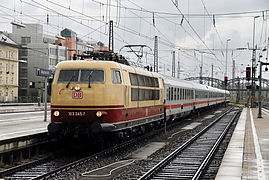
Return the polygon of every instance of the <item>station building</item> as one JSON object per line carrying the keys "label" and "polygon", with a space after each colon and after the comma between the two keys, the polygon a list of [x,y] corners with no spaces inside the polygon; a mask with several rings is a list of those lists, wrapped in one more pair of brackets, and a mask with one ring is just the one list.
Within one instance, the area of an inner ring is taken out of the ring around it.
{"label": "station building", "polygon": [[18,65],[19,67],[18,54],[19,48],[17,44],[9,38],[7,34],[3,32],[0,32],[0,103],[11,102],[17,102],[18,100]]}
{"label": "station building", "polygon": [[17,25],[12,25],[12,33],[9,34],[10,38],[20,45],[19,52],[19,89],[19,98],[20,102],[36,102],[39,100],[36,98],[41,98],[42,94],[42,90],[44,87],[44,77],[37,76],[36,72],[38,68],[39,69],[46,69],[54,71],[55,67],[58,62],[63,61],[67,59],[67,47],[58,44],[58,37],[45,34],[43,29],[43,25],[37,24],[25,24],[24,23],[25,27],[15,26]]}

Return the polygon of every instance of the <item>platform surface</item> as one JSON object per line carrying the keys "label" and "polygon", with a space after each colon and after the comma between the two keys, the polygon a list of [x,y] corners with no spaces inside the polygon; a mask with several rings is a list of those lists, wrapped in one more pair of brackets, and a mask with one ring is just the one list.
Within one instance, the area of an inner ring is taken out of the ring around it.
{"label": "platform surface", "polygon": [[269,180],[269,110],[262,109],[262,118],[257,118],[258,110],[257,108],[244,108],[241,115],[234,132],[230,142],[224,156],[220,167],[217,175],[215,179],[218,180]]}
{"label": "platform surface", "polygon": [[[5,113],[10,113],[23,112],[40,111],[44,110],[44,105],[42,104],[40,104],[40,106],[36,103],[0,103],[0,114]],[[49,104],[47,105],[48,109],[50,108]]]}
{"label": "platform surface", "polygon": [[[7,106],[4,108],[0,106],[0,109],[2,108],[2,111],[3,112],[4,111],[3,109],[8,110],[9,110],[9,112],[2,113],[0,111],[0,141],[14,138],[24,136],[40,133],[45,132],[47,132],[47,125],[49,124],[50,120],[50,111],[47,112],[47,119],[45,123],[44,119],[44,111],[36,110],[35,111],[34,106]],[[11,114],[10,110],[13,110]]]}

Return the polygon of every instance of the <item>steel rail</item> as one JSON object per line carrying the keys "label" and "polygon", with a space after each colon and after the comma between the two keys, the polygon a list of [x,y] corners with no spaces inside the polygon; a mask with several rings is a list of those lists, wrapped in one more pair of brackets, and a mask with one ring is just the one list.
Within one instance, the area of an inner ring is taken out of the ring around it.
{"label": "steel rail", "polygon": [[145,180],[149,179],[153,176],[165,166],[170,162],[181,152],[190,145],[202,135],[216,123],[226,115],[233,110],[231,109],[227,111],[226,112],[211,123],[194,136],[187,141],[175,150],[165,158],[148,171],[137,180]]}
{"label": "steel rail", "polygon": [[239,111],[232,117],[232,119],[228,124],[224,130],[221,134],[212,148],[203,161],[193,177],[192,180],[197,180],[199,179],[201,175],[204,171],[206,167],[209,163],[213,156],[217,150],[219,146],[225,137],[229,129],[238,115]]}

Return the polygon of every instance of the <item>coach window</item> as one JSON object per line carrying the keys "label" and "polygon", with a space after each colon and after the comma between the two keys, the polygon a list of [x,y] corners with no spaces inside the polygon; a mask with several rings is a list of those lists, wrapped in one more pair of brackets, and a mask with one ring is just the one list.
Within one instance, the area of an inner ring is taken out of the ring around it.
{"label": "coach window", "polygon": [[171,87],[170,91],[171,89],[171,99],[172,101],[174,96],[173,89],[175,88]]}
{"label": "coach window", "polygon": [[177,88],[174,88],[174,100],[177,100]]}
{"label": "coach window", "polygon": [[170,87],[168,88],[166,94],[167,92],[167,98],[165,99],[170,100]]}
{"label": "coach window", "polygon": [[120,72],[119,70],[112,70],[112,82],[118,84],[122,83]]}
{"label": "coach window", "polygon": [[179,100],[179,88],[177,88],[177,100]]}

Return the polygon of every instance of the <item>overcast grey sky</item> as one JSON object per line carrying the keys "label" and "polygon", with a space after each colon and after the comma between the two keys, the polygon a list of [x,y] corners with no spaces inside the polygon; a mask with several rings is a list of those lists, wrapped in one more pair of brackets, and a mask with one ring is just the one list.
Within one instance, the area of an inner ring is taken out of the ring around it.
{"label": "overcast grey sky", "polygon": [[[0,7],[0,15],[1,30],[11,32],[11,26],[10,22],[15,20],[24,23],[38,23],[43,24],[45,33],[53,35],[57,35],[64,28],[69,28],[76,32],[80,38],[86,41],[103,41],[107,46],[108,38],[108,25],[106,24],[110,19],[114,21],[114,26],[115,48],[117,52],[124,44],[143,44],[147,45],[153,49],[153,39],[155,35],[158,36],[159,42],[160,72],[171,76],[171,63],[172,55],[171,51],[176,50],[176,60],[180,59],[181,69],[181,78],[192,76],[199,76],[199,66],[201,66],[201,51],[203,55],[203,76],[211,76],[211,65],[214,64],[214,76],[218,78],[223,79],[225,68],[225,51],[227,39],[232,39],[228,43],[227,64],[228,70],[228,77],[232,78],[232,58],[236,63],[236,76],[245,76],[242,72],[245,68],[247,64],[250,64],[251,54],[251,50],[236,50],[239,48],[247,48],[249,42],[249,48],[252,48],[254,16],[261,16],[255,19],[256,24],[255,42],[258,46],[258,48],[262,48],[268,44],[269,28],[268,22],[269,14],[269,0],[172,0],[71,0],[18,0],[6,1],[2,0]],[[145,48],[143,63],[152,64],[153,52]],[[135,57],[123,49],[122,53],[136,61]],[[261,60],[265,61],[266,55],[264,52]],[[47,25],[47,13],[49,16],[49,22]],[[181,13],[185,14],[183,21]],[[107,4],[110,4],[109,9]]]}

